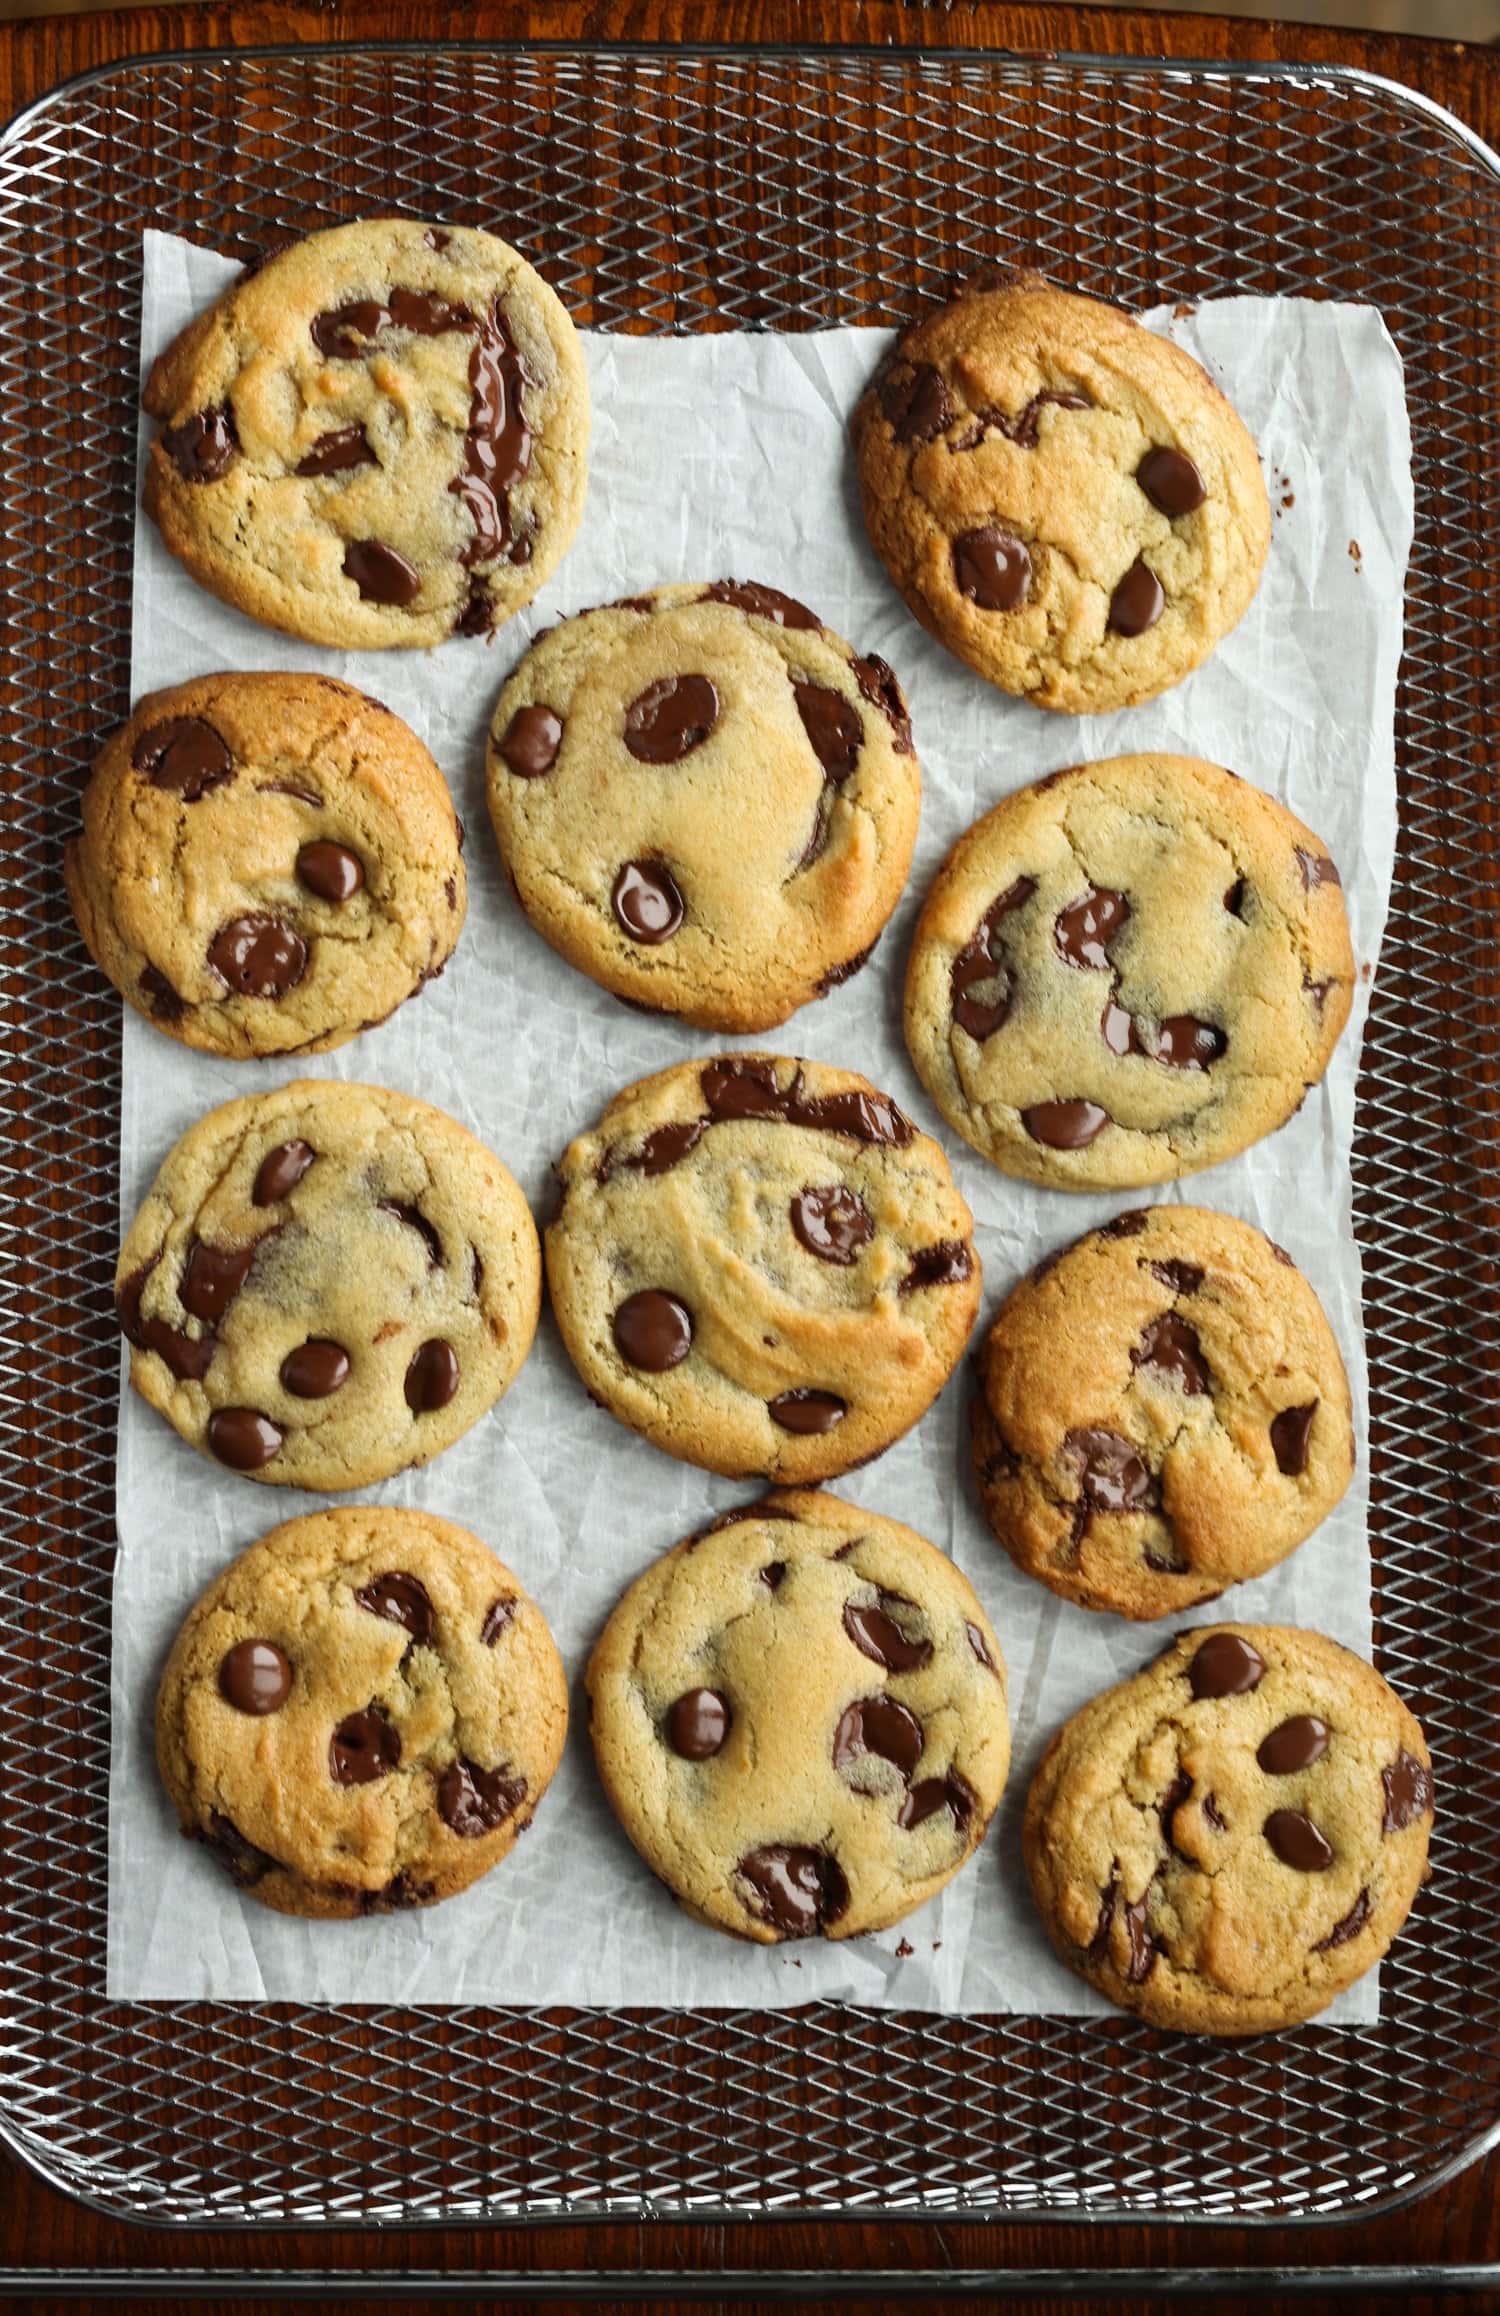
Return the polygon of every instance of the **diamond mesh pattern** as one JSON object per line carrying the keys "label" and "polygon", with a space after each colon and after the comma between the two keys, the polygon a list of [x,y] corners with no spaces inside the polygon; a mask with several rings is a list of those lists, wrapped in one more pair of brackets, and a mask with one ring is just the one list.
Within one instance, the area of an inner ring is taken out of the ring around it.
{"label": "diamond mesh pattern", "polygon": [[[16,2144],[60,2181],[141,2219],[293,2224],[623,2213],[1086,2211],[1272,2220],[1372,2207],[1456,2161],[1500,2112],[1500,1995],[1491,1960],[1500,1878],[1498,1262],[1493,1227],[1500,983],[1489,755],[1499,723],[1494,653],[1500,496],[1492,360],[1500,335],[1500,179],[1441,117],[1354,74],[969,57],[402,49],[122,64],[45,102],[0,149],[0,471],[15,657],[2,695],[0,998],[0,2117]],[[59,851],[98,730],[127,709],[130,527],[142,228],[147,222],[250,253],[275,233],[390,209],[491,221],[539,260],[581,322],[642,332],[894,321],[970,266],[1028,255],[1060,279],[1130,300],[1245,290],[1376,298],[1405,354],[1415,434],[1418,523],[1398,728],[1405,834],[1362,1092],[1356,1174],[1373,1358],[1379,1658],[1427,1724],[1442,1777],[1434,1880],[1387,1969],[1383,2023],[1216,2048],[1119,2022],[898,2018],[816,2009],[789,2016],[128,2008],[102,1999],[116,1342],[106,1296],[114,1250],[118,1064],[116,1016],[69,925]]]}

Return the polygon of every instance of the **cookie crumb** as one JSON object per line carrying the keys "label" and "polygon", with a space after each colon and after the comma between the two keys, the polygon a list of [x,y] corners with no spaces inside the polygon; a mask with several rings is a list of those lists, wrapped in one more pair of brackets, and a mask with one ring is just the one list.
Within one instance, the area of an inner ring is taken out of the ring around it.
{"label": "cookie crumb", "polygon": [[898,1944],[895,1951],[897,1957],[903,1959],[910,1957],[915,1950],[911,1943],[903,1937]]}
{"label": "cookie crumb", "polygon": [[1356,539],[1351,539],[1348,550],[1349,556],[1357,571],[1362,568],[1362,552],[1359,543]]}

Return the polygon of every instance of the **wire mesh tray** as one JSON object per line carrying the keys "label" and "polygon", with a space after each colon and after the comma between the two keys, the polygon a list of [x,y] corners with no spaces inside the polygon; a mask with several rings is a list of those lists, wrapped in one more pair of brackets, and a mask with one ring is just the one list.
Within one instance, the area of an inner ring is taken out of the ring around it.
{"label": "wire mesh tray", "polygon": [[[1500,1287],[1491,1222],[1500,1104],[1496,829],[1490,801],[1500,488],[1492,362],[1500,334],[1500,164],[1454,120],[1408,92],[1350,71],[943,54],[394,47],[167,58],[108,67],[42,101],[0,146],[0,468],[15,665],[0,705],[0,951],[0,2015],[0,2136],[58,2184],[141,2220],[291,2225],[606,2215],[1074,2213],[1274,2220],[1372,2210],[1456,2169],[1500,2130],[1500,1737],[1493,1701],[1500,1658]],[[60,854],[99,729],[128,711],[130,560],[142,229],[150,224],[252,255],[281,233],[393,210],[494,222],[540,263],[581,324],[641,332],[891,323],[974,266],[1028,254],[1059,279],[1131,302],[1245,291],[1374,299],[1405,355],[1415,441],[1417,525],[1397,726],[1404,834],[1358,1112],[1356,1175],[1373,1374],[1377,1658],[1427,1726],[1441,1778],[1433,1883],[1385,1969],[1382,2021],[1214,2047],[1120,2020],[901,2018],[826,2007],[779,2015],[127,2006],[103,2000],[116,1333],[111,1313],[119,1091],[118,1018],[70,927]]]}

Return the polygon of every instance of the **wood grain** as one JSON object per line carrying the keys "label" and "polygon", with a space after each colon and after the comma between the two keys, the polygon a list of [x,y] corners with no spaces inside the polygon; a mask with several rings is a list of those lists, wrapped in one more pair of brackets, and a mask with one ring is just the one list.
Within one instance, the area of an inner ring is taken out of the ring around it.
{"label": "wood grain", "polygon": [[[578,2305],[585,2296],[620,2304],[634,2274],[703,2278],[703,2295],[674,2308],[727,2305],[712,2279],[730,2272],[811,2271],[826,2282],[863,2271],[1109,2269],[1124,2283],[1144,2269],[1253,2271],[1500,2262],[1500,2157],[1476,2167],[1407,2211],[1352,2227],[1287,2230],[1122,2226],[763,2222],[730,2227],[638,2224],[251,2236],[146,2229],[107,2220],[58,2195],[0,2154],[0,2275],[32,2272],[31,2304],[41,2306],[47,2271],[91,2271],[107,2296],[110,2271],[163,2270],[222,2306],[224,2288],[210,2279],[264,2273],[268,2298],[300,2270],[382,2281],[387,2295],[404,2275],[497,2273],[574,2278],[553,2305]],[[831,41],[1346,63],[1405,82],[1449,108],[1491,143],[1500,142],[1500,54],[1431,42],[1244,21],[1059,6],[911,5],[855,0],[725,0],[709,7],[686,0],[556,0],[512,7],[499,0],[300,6],[155,6],[0,27],[0,117],[5,119],[66,78],[117,58],[167,49],[386,39]],[[1402,2306],[1412,2316],[1434,2316],[1448,2297],[1336,2292],[1333,2279],[1315,2298],[1256,2298],[1258,2310]],[[1046,2316],[1078,2302],[1034,2278],[1022,2305]],[[1241,2289],[1173,2300],[1173,2307],[1249,2305]],[[917,2303],[885,2290],[859,2303],[888,2311]],[[132,2305],[165,2306],[178,2295],[166,2284]],[[736,2307],[771,2307],[771,2299],[739,2294]],[[1144,2310],[1145,2299],[1120,2298],[1111,2305]],[[1500,2292],[1466,2304],[1500,2305]]]}

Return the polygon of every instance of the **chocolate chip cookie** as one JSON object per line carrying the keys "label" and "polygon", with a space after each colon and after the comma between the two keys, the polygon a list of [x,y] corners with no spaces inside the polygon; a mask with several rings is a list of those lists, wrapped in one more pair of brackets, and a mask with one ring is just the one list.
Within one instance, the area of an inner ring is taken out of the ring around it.
{"label": "chocolate chip cookie", "polygon": [[821,1493],[777,1492],[678,1545],[639,1577],[613,1611],[587,1668],[591,1734],[602,1780],[628,1837],[686,1910],[704,1924],[765,1944],[817,1934],[837,1940],[891,1925],[937,1892],[976,1850],[1003,1790],[1010,1758],[1004,1668],[998,1642],[967,1581],[945,1556],[910,1529]]}
{"label": "chocolate chip cookie", "polygon": [[1286,1255],[1254,1228],[1231,1217],[1189,1206],[1127,1212],[1040,1265],[1003,1304],[978,1355],[971,1433],[980,1493],[993,1531],[1021,1569],[1082,1606],[1144,1619],[1181,1611],[1275,1565],[1311,1534],[1345,1492],[1353,1473],[1354,1445],[1348,1384],[1336,1342],[1316,1295]]}
{"label": "chocolate chip cookie", "polygon": [[1140,703],[1179,682],[1207,657],[1251,603],[1270,542],[1270,507],[1254,443],[1237,414],[1193,357],[1114,306],[1055,288],[1037,273],[1021,272],[977,282],[906,328],[856,407],[852,425],[865,518],[873,544],[914,614],[950,650],[999,688],[1051,709],[1088,714]]}
{"label": "chocolate chip cookie", "polygon": [[222,1105],[192,1127],[169,1154],[121,1249],[114,1289],[121,1326],[132,1347],[131,1383],[191,1444],[229,1469],[264,1482],[324,1490],[361,1487],[428,1461],[461,1436],[509,1387],[531,1347],[540,1303],[540,1254],[535,1227],[518,1185],[496,1157],[442,1111],[385,1089],[308,1079]]}
{"label": "chocolate chip cookie", "polygon": [[511,883],[528,918],[569,961],[619,996],[716,1031],[763,1031],[847,978],[865,961],[905,886],[920,809],[920,774],[900,685],[883,660],[861,657],[797,601],[761,584],[726,581],[667,587],[568,619],[534,644],[501,695],[489,740],[490,813]]}
{"label": "chocolate chip cookie", "polygon": [[461,828],[441,772],[416,735],[394,714],[348,685],[324,676],[243,672],[206,676],[145,698],[97,758],[82,800],[82,833],[65,848],[66,886],[81,933],[96,962],[132,1006],[166,1033],[201,1050],[238,1058],[329,1050],[383,1019],[442,970],[457,941],[467,904]]}
{"label": "chocolate chip cookie", "polygon": [[1166,2028],[1234,2037],[1289,2026],[1311,2017],[1380,1959],[1400,1930],[1425,1874],[1433,1808],[1430,1757],[1418,1722],[1372,1666],[1316,1632],[1277,1626],[1217,1626],[1187,1632],[1149,1669],[1091,1701],[1053,1738],[1029,1792],[1023,1831],[1026,1862],[1038,1908],[1062,1957],[1112,2001]]}
{"label": "chocolate chip cookie", "polygon": [[320,1512],[279,1526],[234,1560],[191,1608],[168,1659],[157,1699],[159,1769],[186,1833],[204,1843],[243,1891],[278,1912],[326,1920],[431,1904],[463,1890],[498,1863],[529,1824],[561,1757],[568,1715],[565,1671],[543,1616],[507,1568],[468,1530],[422,1511],[367,1506]]}
{"label": "chocolate chip cookie", "polygon": [[561,1160],[561,1209],[545,1235],[551,1302],[568,1352],[594,1399],[666,1452],[718,1472],[807,1483],[831,1477],[877,1455],[924,1414],[959,1360],[977,1309],[981,1278],[969,1214],[941,1150],[862,1077],[818,1064],[765,1055],[739,1054],[681,1065],[627,1088]]}
{"label": "chocolate chip cookie", "polygon": [[918,924],[906,977],[906,1037],[917,1069],[944,1118],[1003,1172],[1059,1189],[1127,1188],[1171,1179],[1219,1162],[1284,1124],[1324,1072],[1353,1000],[1354,962],[1338,871],[1322,841],[1284,807],[1225,770],[1185,756],[1132,755],[1061,771],[1005,799],[961,838],[937,875]]}
{"label": "chocolate chip cookie", "polygon": [[558,298],[514,249],[484,231],[384,219],[337,227],[292,244],[240,279],[154,363],[143,404],[162,429],[151,445],[144,498],[167,546],[205,588],[264,623],[320,644],[367,647],[422,645],[489,632],[529,601],[557,566],[578,525],[585,489],[590,399],[575,330]]}

